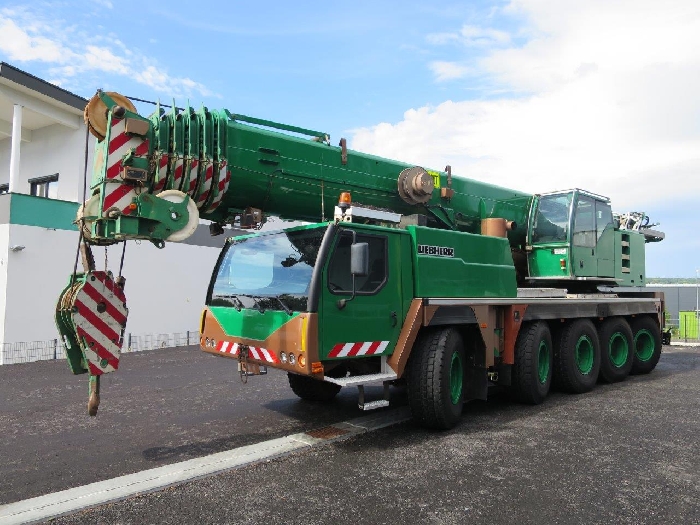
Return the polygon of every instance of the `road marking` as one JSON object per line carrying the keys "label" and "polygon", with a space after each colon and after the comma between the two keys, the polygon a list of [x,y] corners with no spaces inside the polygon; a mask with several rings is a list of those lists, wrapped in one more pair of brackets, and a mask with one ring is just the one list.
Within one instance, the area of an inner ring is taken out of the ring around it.
{"label": "road marking", "polygon": [[0,525],[19,524],[45,520],[87,508],[123,499],[141,493],[155,491],[166,487],[273,458],[289,454],[295,451],[333,441],[342,440],[406,421],[411,418],[407,406],[394,410],[375,413],[307,433],[300,433],[177,463],[53,493],[0,506]]}

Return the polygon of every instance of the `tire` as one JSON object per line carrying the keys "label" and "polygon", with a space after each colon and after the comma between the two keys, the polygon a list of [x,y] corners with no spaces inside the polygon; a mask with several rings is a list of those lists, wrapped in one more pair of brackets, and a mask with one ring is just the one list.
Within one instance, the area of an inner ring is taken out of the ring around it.
{"label": "tire", "polygon": [[520,330],[515,345],[515,362],[512,370],[511,391],[514,399],[519,402],[536,405],[544,401],[550,389],[552,379],[553,347],[551,334],[548,324],[542,321],[525,324]]}
{"label": "tire", "polygon": [[613,383],[624,380],[630,373],[633,363],[634,355],[633,336],[631,328],[625,319],[620,317],[613,317],[603,321],[598,330],[601,349],[601,360],[599,378],[601,382]]}
{"label": "tire", "polygon": [[341,386],[328,382],[319,380],[309,377],[291,373],[287,373],[290,386],[294,393],[300,398],[308,401],[319,402],[329,402],[333,400],[340,390]]}
{"label": "tire", "polygon": [[635,351],[631,371],[632,374],[645,374],[651,372],[656,366],[660,358],[662,346],[661,333],[659,326],[651,316],[643,316],[632,319],[630,323],[632,331]]}
{"label": "tire", "polygon": [[596,329],[592,322],[587,319],[577,319],[567,324],[561,331],[558,343],[555,347],[554,366],[554,380],[557,387],[566,392],[575,393],[584,393],[593,389],[598,377],[600,366],[600,346]]}
{"label": "tire", "polygon": [[456,329],[451,328],[423,331],[416,340],[407,367],[407,383],[409,404],[414,420],[424,427],[445,430],[454,427],[460,419],[464,400],[464,373],[466,362],[462,337]]}

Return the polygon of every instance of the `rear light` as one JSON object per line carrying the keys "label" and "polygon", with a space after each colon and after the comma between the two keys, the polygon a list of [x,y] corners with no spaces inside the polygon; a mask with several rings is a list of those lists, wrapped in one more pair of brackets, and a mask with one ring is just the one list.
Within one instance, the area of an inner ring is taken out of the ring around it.
{"label": "rear light", "polygon": [[287,354],[284,352],[280,352],[280,359],[281,363],[286,364],[287,362]]}
{"label": "rear light", "polygon": [[306,366],[306,359],[304,355],[302,354],[300,354],[298,359],[298,363],[301,368],[305,368]]}
{"label": "rear light", "polygon": [[312,362],[311,365],[311,372],[314,374],[321,374],[324,372],[324,368],[322,363],[320,362]]}
{"label": "rear light", "polygon": [[290,353],[289,356],[289,362],[291,365],[295,365],[296,363],[296,358],[294,354],[292,353]]}

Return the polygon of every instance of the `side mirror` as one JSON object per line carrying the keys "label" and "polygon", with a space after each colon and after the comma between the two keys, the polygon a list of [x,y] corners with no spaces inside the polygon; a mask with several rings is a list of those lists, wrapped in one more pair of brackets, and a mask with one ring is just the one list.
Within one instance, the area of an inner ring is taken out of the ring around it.
{"label": "side mirror", "polygon": [[351,245],[351,251],[350,255],[351,259],[350,264],[350,269],[353,283],[352,286],[352,293],[350,297],[346,299],[344,298],[337,301],[337,305],[338,309],[343,309],[347,303],[355,298],[356,290],[355,278],[359,276],[367,276],[369,273],[369,243],[358,243],[356,242]]}
{"label": "side mirror", "polygon": [[352,276],[367,276],[369,273],[369,247],[368,243],[356,243],[351,245],[351,261],[350,268]]}

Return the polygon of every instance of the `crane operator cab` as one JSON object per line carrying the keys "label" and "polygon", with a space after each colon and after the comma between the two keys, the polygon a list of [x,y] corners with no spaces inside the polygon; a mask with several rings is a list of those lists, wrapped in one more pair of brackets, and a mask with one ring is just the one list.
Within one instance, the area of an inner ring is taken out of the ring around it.
{"label": "crane operator cab", "polygon": [[563,280],[570,291],[581,291],[594,288],[599,284],[635,286],[644,286],[644,251],[645,235],[637,231],[621,228],[619,222],[614,219],[609,199],[580,189],[534,195],[530,211],[526,245],[529,279],[532,284],[561,286]]}

